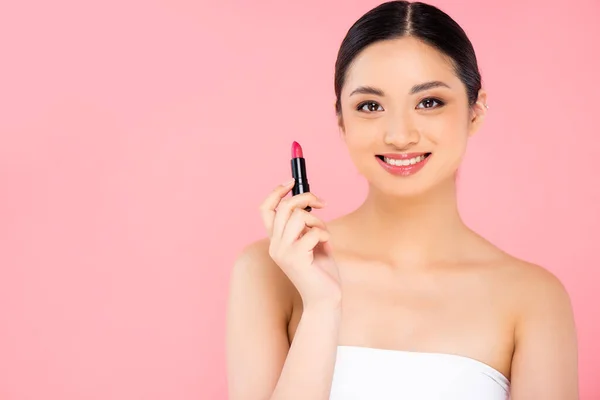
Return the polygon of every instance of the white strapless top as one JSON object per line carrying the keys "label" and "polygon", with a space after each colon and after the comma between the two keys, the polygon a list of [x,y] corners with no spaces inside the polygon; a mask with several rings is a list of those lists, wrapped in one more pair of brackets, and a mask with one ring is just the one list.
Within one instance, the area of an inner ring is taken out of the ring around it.
{"label": "white strapless top", "polygon": [[389,350],[352,346],[338,346],[337,358],[334,371],[330,400],[495,400],[506,400],[510,398],[509,391],[510,384],[508,379],[501,373],[485,363],[462,356],[447,354]]}

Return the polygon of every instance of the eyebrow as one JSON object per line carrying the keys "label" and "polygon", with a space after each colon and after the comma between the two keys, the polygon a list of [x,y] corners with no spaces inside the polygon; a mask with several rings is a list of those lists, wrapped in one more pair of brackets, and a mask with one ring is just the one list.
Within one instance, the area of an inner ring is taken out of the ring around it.
{"label": "eyebrow", "polygon": [[[449,85],[441,81],[432,81],[414,85],[409,92],[412,95],[420,92],[434,88],[441,87],[449,88],[450,89]],[[374,87],[368,86],[360,86],[351,92],[350,96],[357,94],[369,94],[376,95],[382,97],[386,96],[382,90]]]}

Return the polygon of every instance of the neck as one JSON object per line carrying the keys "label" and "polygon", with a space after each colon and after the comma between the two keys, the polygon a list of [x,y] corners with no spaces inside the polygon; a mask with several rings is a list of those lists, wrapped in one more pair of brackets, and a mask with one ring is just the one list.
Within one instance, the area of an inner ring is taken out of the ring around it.
{"label": "neck", "polygon": [[377,254],[393,264],[410,265],[421,265],[447,259],[459,251],[458,240],[460,236],[467,229],[459,215],[456,196],[456,186],[453,179],[419,196],[401,198],[391,197],[371,187],[364,203],[355,212],[365,247],[370,253]]}

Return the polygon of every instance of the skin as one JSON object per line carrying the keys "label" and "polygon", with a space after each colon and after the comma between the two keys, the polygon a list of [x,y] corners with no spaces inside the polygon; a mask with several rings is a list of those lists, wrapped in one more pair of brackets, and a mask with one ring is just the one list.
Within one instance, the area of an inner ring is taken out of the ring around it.
{"label": "skin", "polygon": [[[341,95],[342,109],[338,122],[351,159],[370,186],[365,202],[353,212],[326,224],[315,215],[326,205],[311,193],[284,199],[292,185],[281,185],[270,194],[261,208],[269,238],[252,244],[243,251],[233,268],[228,317],[228,370],[230,399],[328,399],[337,345],[458,354],[491,365],[511,380],[511,399],[578,400],[577,341],[570,299],[559,279],[543,268],[510,256],[467,227],[458,213],[455,178],[470,137],[477,133],[485,117],[487,94],[481,89],[476,105],[469,106],[465,87],[455,73],[449,60],[432,48],[412,37],[372,44],[359,55],[350,68]],[[391,175],[378,164],[375,154],[431,151],[429,163],[415,175],[404,177]],[[413,86],[434,81],[445,84],[410,94]],[[285,232],[302,224],[300,236]],[[308,203],[317,210],[311,214],[301,211]],[[361,87],[376,88],[380,94],[366,93]]]}

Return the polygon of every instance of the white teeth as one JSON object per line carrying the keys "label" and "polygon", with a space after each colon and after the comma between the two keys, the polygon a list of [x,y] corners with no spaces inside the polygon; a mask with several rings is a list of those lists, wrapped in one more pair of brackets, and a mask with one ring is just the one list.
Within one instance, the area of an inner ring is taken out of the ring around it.
{"label": "white teeth", "polygon": [[420,156],[414,158],[401,160],[384,157],[384,161],[388,164],[396,166],[404,166],[413,165],[424,160],[426,158],[424,154]]}

